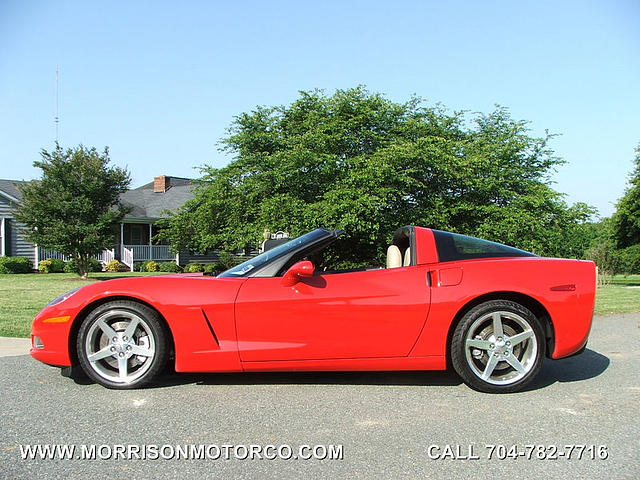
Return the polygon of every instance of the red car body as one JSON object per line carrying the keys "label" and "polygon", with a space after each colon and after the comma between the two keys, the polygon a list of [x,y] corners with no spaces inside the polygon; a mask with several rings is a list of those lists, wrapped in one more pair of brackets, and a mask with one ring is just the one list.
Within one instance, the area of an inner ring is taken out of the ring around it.
{"label": "red car body", "polygon": [[490,299],[512,300],[524,305],[540,319],[545,331],[547,356],[556,359],[571,355],[585,348],[591,325],[595,293],[595,268],[592,262],[531,256],[486,258],[440,261],[433,230],[411,226],[414,259],[409,266],[306,276],[287,282],[283,276],[229,278],[187,274],[115,279],[87,285],[61,302],[47,307],[38,314],[33,323],[31,356],[45,363],[60,366],[77,364],[76,338],[81,322],[95,306],[113,299],[129,299],[146,305],[157,311],[168,327],[175,355],[175,370],[179,372],[209,372],[335,370],[439,370],[447,368],[451,336],[457,322],[471,307]]}

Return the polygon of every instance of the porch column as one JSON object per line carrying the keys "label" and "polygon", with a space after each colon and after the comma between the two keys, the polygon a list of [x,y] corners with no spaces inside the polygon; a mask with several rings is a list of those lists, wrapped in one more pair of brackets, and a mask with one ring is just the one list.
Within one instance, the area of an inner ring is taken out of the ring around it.
{"label": "porch column", "polygon": [[124,225],[121,221],[120,226],[120,251],[122,251],[122,246],[124,245],[123,228]]}
{"label": "porch column", "polygon": [[5,221],[4,217],[0,219],[0,257],[5,256],[5,245],[6,241],[5,236]]}
{"label": "porch column", "polygon": [[180,265],[179,253],[180,252],[176,253],[175,261],[177,265]]}
{"label": "porch column", "polygon": [[34,247],[34,269],[37,270],[38,270],[39,264],[39,248],[37,244],[35,244]]}

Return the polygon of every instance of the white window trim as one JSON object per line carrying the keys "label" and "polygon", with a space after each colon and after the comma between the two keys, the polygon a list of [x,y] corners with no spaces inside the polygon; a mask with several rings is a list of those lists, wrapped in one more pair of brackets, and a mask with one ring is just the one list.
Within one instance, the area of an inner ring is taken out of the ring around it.
{"label": "white window trim", "polygon": [[3,257],[5,256],[5,246],[6,242],[5,235],[5,219],[3,216],[0,220],[0,256]]}

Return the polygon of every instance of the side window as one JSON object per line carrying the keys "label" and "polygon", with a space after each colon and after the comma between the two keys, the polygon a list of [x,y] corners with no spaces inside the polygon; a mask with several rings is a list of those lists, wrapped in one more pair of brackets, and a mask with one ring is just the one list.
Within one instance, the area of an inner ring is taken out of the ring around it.
{"label": "side window", "polygon": [[472,237],[435,230],[433,230],[439,259],[440,262],[469,259],[500,257],[513,257],[536,256],[534,254],[512,247],[489,241]]}

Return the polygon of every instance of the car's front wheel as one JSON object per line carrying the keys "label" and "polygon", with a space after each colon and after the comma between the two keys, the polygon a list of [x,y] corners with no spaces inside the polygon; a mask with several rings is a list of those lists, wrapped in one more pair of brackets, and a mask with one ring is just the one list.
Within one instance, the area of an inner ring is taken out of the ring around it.
{"label": "car's front wheel", "polygon": [[451,359],[455,370],[469,386],[480,391],[492,393],[507,393],[521,390],[534,379],[540,368],[545,355],[545,336],[539,320],[529,309],[515,302],[503,300],[492,300],[478,305],[467,312],[458,324],[454,332],[451,343]]}
{"label": "car's front wheel", "polygon": [[108,388],[125,389],[139,387],[153,380],[166,364],[168,356],[168,343],[166,330],[158,314],[147,306],[131,301],[118,300],[106,303],[98,307],[88,314],[82,323],[77,336],[77,350],[80,363],[83,369],[90,378]]}

